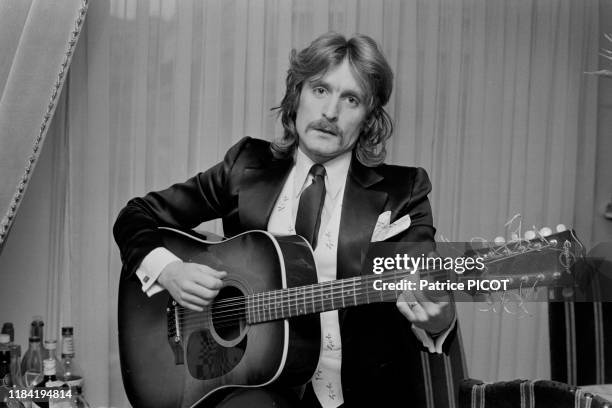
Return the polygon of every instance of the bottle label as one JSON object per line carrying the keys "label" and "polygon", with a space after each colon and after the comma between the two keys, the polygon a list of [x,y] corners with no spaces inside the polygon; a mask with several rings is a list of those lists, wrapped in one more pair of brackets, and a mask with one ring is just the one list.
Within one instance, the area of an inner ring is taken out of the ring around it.
{"label": "bottle label", "polygon": [[44,375],[55,375],[56,373],[56,363],[55,359],[47,359],[43,360],[43,371]]}
{"label": "bottle label", "polygon": [[74,347],[73,338],[71,337],[64,337],[62,343],[62,355],[73,356],[74,354]]}

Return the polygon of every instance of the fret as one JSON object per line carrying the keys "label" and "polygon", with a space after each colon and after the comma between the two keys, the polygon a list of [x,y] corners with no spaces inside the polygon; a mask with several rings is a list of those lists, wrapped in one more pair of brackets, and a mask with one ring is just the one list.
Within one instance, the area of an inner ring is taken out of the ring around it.
{"label": "fret", "polygon": [[322,312],[325,310],[324,301],[324,283],[320,284],[318,289],[319,291],[320,300],[321,304],[321,308],[320,312]]}
{"label": "fret", "polygon": [[259,309],[258,294],[255,294],[254,297],[254,309],[255,307],[254,314],[256,310],[256,314],[257,312],[256,322],[258,322],[260,321],[259,317],[260,317],[259,313]]}
{"label": "fret", "polygon": [[262,293],[258,293],[257,296],[257,310],[258,322],[262,322],[264,321],[262,305]]}
{"label": "fret", "polygon": [[314,285],[310,285],[311,295],[311,299],[312,313],[316,313],[315,303],[314,298],[314,291],[315,285],[313,284]]}
{"label": "fret", "polygon": [[252,310],[250,306],[251,298],[251,296],[246,296],[247,303],[246,304],[247,310],[246,308],[247,314],[247,323],[252,323],[253,321],[253,319],[251,315]]}
{"label": "fret", "polygon": [[298,316],[302,314],[302,310],[300,306],[300,296],[302,292],[301,288],[298,287],[296,290],[296,304],[297,314]]}
{"label": "fret", "polygon": [[369,289],[370,287],[369,282],[370,284],[368,277],[366,277],[366,284],[363,286],[365,286],[366,302],[368,304],[370,304],[369,294],[370,290]]}
{"label": "fret", "polygon": [[340,281],[341,288],[341,292],[342,306],[343,308],[347,307],[345,306],[344,289],[344,282],[342,281]]}
{"label": "fret", "polygon": [[278,312],[277,295],[277,291],[274,291],[274,307],[275,319],[278,319]]}
{"label": "fret", "polygon": [[336,298],[336,286],[332,280],[330,287],[331,285],[332,291],[331,295],[332,301],[332,306],[331,310],[336,310],[336,305],[334,302],[334,301]]}
{"label": "fret", "polygon": [[[271,296],[271,292],[267,292],[268,294],[268,299],[266,303],[264,298],[265,306],[265,307],[268,313],[269,320],[272,320],[271,312],[270,307]],[[265,315],[265,312],[264,313]]]}
{"label": "fret", "polygon": [[354,306],[357,306],[356,289],[356,285],[357,279],[353,279],[353,292]]}
{"label": "fret", "polygon": [[266,292],[262,292],[260,296],[260,301],[262,318],[262,322],[264,322],[267,320],[266,317],[266,307],[265,300]]}
{"label": "fret", "polygon": [[306,300],[306,289],[303,287],[302,286],[301,293],[302,291],[303,301],[303,307],[302,314],[306,314],[307,313]]}
{"label": "fret", "polygon": [[261,321],[263,322],[266,320],[265,313],[265,292],[262,292],[260,295],[260,308],[262,317]]}
{"label": "fret", "polygon": [[294,301],[295,307],[295,312],[293,315],[293,316],[297,316],[298,314],[298,296],[297,289],[293,288],[292,287],[292,292],[293,292],[295,299],[295,303]]}
{"label": "fret", "polygon": [[284,301],[285,297],[284,290],[281,290],[280,293],[280,302],[281,318],[285,319],[285,306]]}

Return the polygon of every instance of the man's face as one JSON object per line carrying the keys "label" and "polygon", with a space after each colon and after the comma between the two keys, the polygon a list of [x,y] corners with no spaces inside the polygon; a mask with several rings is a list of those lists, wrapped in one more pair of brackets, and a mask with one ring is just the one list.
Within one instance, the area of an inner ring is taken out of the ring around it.
{"label": "man's face", "polygon": [[299,137],[299,148],[316,163],[323,163],[353,148],[357,141],[366,116],[365,94],[354,77],[346,59],[339,65],[331,69],[322,77],[313,81],[306,81],[302,88],[296,118],[296,127]]}

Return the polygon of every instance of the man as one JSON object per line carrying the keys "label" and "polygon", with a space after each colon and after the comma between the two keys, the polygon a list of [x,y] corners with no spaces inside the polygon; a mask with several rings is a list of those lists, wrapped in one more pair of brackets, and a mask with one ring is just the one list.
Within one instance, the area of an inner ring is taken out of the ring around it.
{"label": "man", "polygon": [[[319,281],[340,279],[360,275],[362,271],[361,258],[372,239],[377,222],[397,223],[392,233],[379,237],[388,241],[433,242],[435,231],[427,194],[432,189],[424,169],[384,165],[384,144],[392,132],[391,120],[384,109],[392,90],[392,71],[375,42],[367,36],[358,35],[348,40],[334,32],[320,37],[299,53],[292,52],[280,114],[285,136],[271,144],[262,140],[245,138],[230,149],[221,163],[183,183],[130,201],[118,217],[114,230],[127,275],[135,273],[143,283],[143,290],[151,295],[165,289],[179,304],[199,312],[212,301],[222,286],[225,272],[213,270],[207,266],[183,262],[164,248],[156,230],[158,226],[192,228],[207,220],[222,217],[226,236],[231,236],[251,229],[262,229],[281,234],[299,234],[307,238],[313,246]],[[454,325],[454,310],[448,302],[432,302],[419,292],[408,292],[396,303],[363,306],[321,314],[322,348],[318,366],[301,402],[307,406],[362,406],[369,403],[387,407],[401,394],[406,406],[424,406],[420,348],[441,352],[442,344]],[[288,396],[261,390],[235,393],[226,400],[227,407],[257,400],[300,404]]]}

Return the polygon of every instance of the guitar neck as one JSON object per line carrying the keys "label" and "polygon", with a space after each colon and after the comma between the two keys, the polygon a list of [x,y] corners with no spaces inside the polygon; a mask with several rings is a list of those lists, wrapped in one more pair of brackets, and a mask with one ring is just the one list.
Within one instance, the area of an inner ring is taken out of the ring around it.
{"label": "guitar neck", "polygon": [[[570,231],[553,235],[549,240],[544,238],[527,242],[519,242],[510,247],[482,250],[471,255],[481,255],[487,268],[462,275],[446,269],[410,271],[405,270],[391,271],[378,275],[367,275],[297,287],[253,294],[246,297],[246,308],[247,322],[251,324],[318,313],[367,304],[383,302],[395,302],[406,289],[449,290],[435,286],[439,282],[456,282],[462,284],[458,290],[473,294],[489,290],[470,289],[469,281],[476,281],[482,279],[501,279],[505,281],[503,290],[517,289],[540,286],[551,287],[564,287],[573,285],[573,279],[569,269],[575,258],[573,247],[583,248],[580,243],[571,239],[575,235]],[[419,285],[425,278],[426,282],[425,288]],[[412,282],[413,287],[408,287],[408,282]],[[433,283],[435,287],[431,287],[426,283]]]}
{"label": "guitar neck", "polygon": [[[316,284],[254,294],[247,297],[247,322],[251,324],[318,313],[367,304],[383,302],[395,302],[405,289],[398,284],[406,279],[414,279],[410,272],[402,271],[394,272],[387,272],[381,275],[370,275],[331,281]],[[383,284],[395,283],[396,290],[380,290]]]}

